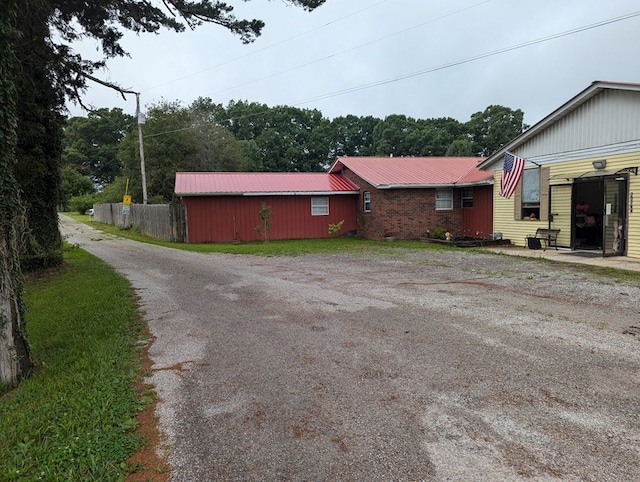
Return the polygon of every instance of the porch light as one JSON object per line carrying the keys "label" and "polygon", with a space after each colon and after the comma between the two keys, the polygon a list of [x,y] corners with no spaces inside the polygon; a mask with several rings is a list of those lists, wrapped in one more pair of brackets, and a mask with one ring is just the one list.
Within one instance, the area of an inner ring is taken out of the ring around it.
{"label": "porch light", "polygon": [[597,160],[592,162],[594,168],[597,169],[604,169],[606,166],[606,160]]}

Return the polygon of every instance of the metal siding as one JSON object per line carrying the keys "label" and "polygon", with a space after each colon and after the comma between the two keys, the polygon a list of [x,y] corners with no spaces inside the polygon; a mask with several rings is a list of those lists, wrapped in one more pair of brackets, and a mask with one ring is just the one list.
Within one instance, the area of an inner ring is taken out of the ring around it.
{"label": "metal siding", "polygon": [[311,196],[261,196],[255,197],[233,196],[195,197],[183,198],[183,202],[187,207],[188,218],[189,242],[194,243],[217,242],[248,241],[263,239],[262,234],[254,230],[260,224],[259,213],[263,202],[270,206],[272,211],[272,225],[268,235],[269,239],[328,238],[328,226],[345,220],[339,235],[356,229],[356,196],[341,195],[339,196],[329,196],[329,216],[311,216]]}
{"label": "metal siding", "polygon": [[489,234],[493,232],[492,228],[493,224],[493,186],[473,187],[473,208],[461,208],[462,214],[462,229],[463,233],[468,233],[472,236],[479,232],[482,237],[488,237]]}
{"label": "metal siding", "polygon": [[531,158],[570,151],[581,150],[636,140],[640,131],[640,92],[605,90],[598,95],[594,97],[516,149],[517,154],[526,158]]}

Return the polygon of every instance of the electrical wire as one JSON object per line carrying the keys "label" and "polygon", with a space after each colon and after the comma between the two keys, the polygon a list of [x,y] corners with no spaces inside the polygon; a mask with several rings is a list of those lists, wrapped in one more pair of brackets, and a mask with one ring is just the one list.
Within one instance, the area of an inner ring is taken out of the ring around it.
{"label": "electrical wire", "polygon": [[[594,29],[609,25],[640,16],[640,11],[631,13],[594,23],[586,26],[580,27],[544,37],[488,52],[464,59],[455,61],[436,67],[421,70],[399,76],[359,85],[320,95],[297,102],[289,105],[294,107],[311,103],[379,86],[402,81],[411,78],[447,69],[504,53],[516,50]],[[180,129],[145,135],[145,137],[153,137],[165,134],[196,128],[198,126],[193,126]],[[250,117],[253,115],[247,115],[235,119]],[[219,122],[224,122],[233,119],[227,119]]]}
{"label": "electrical wire", "polygon": [[327,27],[331,25],[342,21],[359,14],[367,10],[377,7],[382,4],[387,2],[390,0],[384,0],[356,11],[334,20],[328,22],[312,29],[282,40],[267,46],[258,49],[246,54],[223,62],[190,74],[157,85],[143,90],[141,92],[146,92],[150,90],[171,84],[200,74],[235,62],[252,56],[278,46],[291,41],[302,37]]}
{"label": "electrical wire", "polygon": [[484,1],[449,13],[429,20],[421,23],[390,34],[329,55],[288,69],[271,74],[240,84],[236,84],[230,87],[211,92],[211,96],[217,94],[238,88],[291,72],[326,60],[332,59],[339,56],[371,45],[405,33],[438,21],[455,15],[493,1],[494,0],[484,0]]}
{"label": "electrical wire", "polygon": [[560,33],[525,42],[460,60],[451,62],[440,66],[426,69],[394,77],[352,87],[317,96],[290,105],[293,106],[302,105],[334,97],[400,81],[472,62],[500,54],[520,49],[575,34],[590,30],[640,16],[640,11],[599,22],[586,26],[577,28]]}

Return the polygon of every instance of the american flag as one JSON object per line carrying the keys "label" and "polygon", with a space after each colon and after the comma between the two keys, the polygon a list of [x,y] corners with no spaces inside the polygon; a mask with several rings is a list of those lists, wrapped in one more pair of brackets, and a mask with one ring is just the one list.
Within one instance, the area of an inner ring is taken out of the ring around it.
{"label": "american flag", "polygon": [[517,186],[522,176],[525,160],[508,152],[505,152],[502,177],[500,184],[500,195],[506,198],[510,198]]}

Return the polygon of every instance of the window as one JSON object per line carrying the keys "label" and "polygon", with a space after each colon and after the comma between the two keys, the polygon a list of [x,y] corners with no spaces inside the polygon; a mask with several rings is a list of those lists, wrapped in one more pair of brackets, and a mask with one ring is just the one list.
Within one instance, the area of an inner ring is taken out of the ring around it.
{"label": "window", "polygon": [[453,210],[453,189],[436,189],[436,201],[435,206],[436,210]]}
{"label": "window", "polygon": [[522,219],[530,219],[532,214],[538,219],[540,219],[540,169],[527,169],[523,171],[522,182]]}
{"label": "window", "polygon": [[371,194],[368,190],[363,193],[363,206],[364,212],[370,212],[371,210]]}
{"label": "window", "polygon": [[465,208],[472,208],[473,206],[473,188],[464,188],[463,187],[461,196],[462,200],[462,207]]}
{"label": "window", "polygon": [[329,197],[311,197],[311,213],[313,216],[322,215],[329,215]]}

